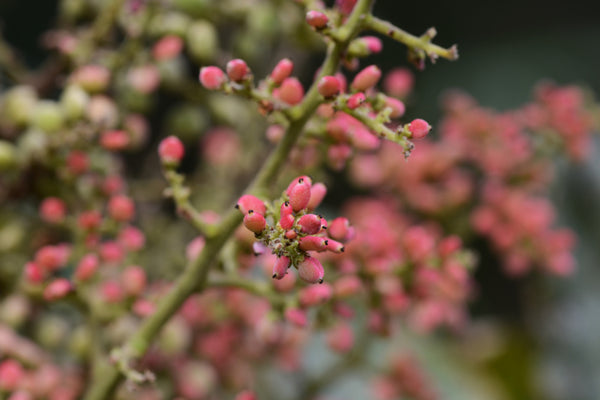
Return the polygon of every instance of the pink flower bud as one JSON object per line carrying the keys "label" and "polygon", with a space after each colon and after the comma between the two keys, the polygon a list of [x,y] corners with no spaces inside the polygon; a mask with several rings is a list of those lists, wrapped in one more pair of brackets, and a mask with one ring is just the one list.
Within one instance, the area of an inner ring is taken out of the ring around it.
{"label": "pink flower bud", "polygon": [[329,284],[325,283],[320,285],[310,286],[302,289],[299,294],[299,301],[302,307],[309,307],[324,303],[329,300],[332,296],[332,288]]}
{"label": "pink flower bud", "polygon": [[281,205],[280,210],[280,216],[292,215],[293,214],[293,210],[291,205],[289,201],[286,201]]}
{"label": "pink flower bud", "polygon": [[128,134],[123,130],[111,130],[103,132],[101,136],[100,141],[101,146],[110,151],[120,151],[126,149],[130,143],[130,139]]}
{"label": "pink flower bud", "polygon": [[285,256],[281,256],[276,259],[276,260],[273,267],[273,273],[272,277],[275,279],[281,280],[287,273],[287,271],[290,266],[290,259]]}
{"label": "pink flower bud", "polygon": [[100,293],[104,301],[110,303],[117,303],[122,301],[124,297],[124,293],[123,289],[119,283],[119,282],[110,280],[112,281],[106,281],[101,284],[100,289]]}
{"label": "pink flower bud", "polygon": [[219,68],[215,66],[209,66],[201,68],[199,76],[200,83],[208,90],[217,90],[221,88],[226,81],[225,73]]}
{"label": "pink flower bud", "polygon": [[323,183],[319,182],[311,186],[310,194],[310,198],[309,202],[306,207],[309,210],[313,210],[317,208],[321,203],[325,196],[327,192],[326,186]]}
{"label": "pink flower bud", "polygon": [[82,212],[78,218],[78,225],[83,229],[88,230],[92,230],[97,228],[100,224],[102,220],[101,214],[98,211],[92,210],[90,211]]}
{"label": "pink flower bud", "polygon": [[381,52],[383,47],[381,40],[377,37],[373,36],[365,36],[360,38],[366,45],[368,49],[371,54],[375,54]]}
{"label": "pink flower bud", "polygon": [[248,194],[241,196],[236,205],[236,206],[243,214],[247,214],[249,210],[253,210],[256,213],[263,215],[263,217],[266,212],[266,207],[262,201],[255,196]]}
{"label": "pink flower bud", "polygon": [[408,129],[412,133],[412,138],[417,139],[423,138],[428,134],[431,129],[431,126],[425,120],[421,119],[415,119],[409,124]]}
{"label": "pink flower bud", "polygon": [[293,62],[286,58],[279,61],[279,62],[272,71],[270,76],[272,81],[276,84],[282,83],[284,79],[288,78],[291,74],[293,69]]}
{"label": "pink flower bud", "polygon": [[306,326],[308,321],[306,311],[296,308],[288,308],[285,312],[285,317],[287,321],[301,328]]}
{"label": "pink flower bud", "polygon": [[356,75],[351,85],[354,90],[359,91],[365,91],[375,86],[381,77],[381,71],[376,65],[372,65],[365,68]]}
{"label": "pink flower bud", "polygon": [[286,230],[290,230],[293,227],[295,220],[294,216],[291,214],[287,214],[285,215],[284,215],[280,218],[279,223],[282,229]]}
{"label": "pink flower bud", "polygon": [[142,317],[146,317],[149,316],[155,312],[156,306],[151,302],[145,299],[137,299],[134,303],[132,307],[133,312],[137,315]]}
{"label": "pink flower bud", "polygon": [[70,253],[68,247],[58,246],[44,246],[37,251],[35,255],[35,263],[42,268],[48,271],[54,271],[65,265],[68,259]]}
{"label": "pink flower bud", "polygon": [[352,347],[354,343],[354,335],[352,330],[350,326],[346,323],[340,323],[331,329],[330,329],[326,336],[327,343],[332,350],[342,353],[348,352]]}
{"label": "pink flower bud", "polygon": [[267,139],[271,142],[273,143],[277,143],[282,139],[285,134],[285,129],[280,125],[271,125],[267,128],[266,135]]}
{"label": "pink flower bud", "polygon": [[99,261],[98,257],[94,254],[85,254],[82,258],[78,264],[74,274],[75,278],[80,281],[85,281],[91,278],[95,273],[99,265]]}
{"label": "pink flower bud", "polygon": [[33,262],[26,263],[24,272],[27,282],[35,284],[43,281],[45,277],[45,272],[43,268],[37,264]]}
{"label": "pink flower bud", "polygon": [[327,250],[331,251],[338,254],[344,252],[344,247],[343,243],[341,243],[332,239],[329,239],[327,244],[326,246]]}
{"label": "pink flower bud", "polygon": [[455,235],[444,238],[439,244],[439,252],[442,257],[446,257],[450,255],[456,251],[461,247],[462,243],[461,238]]}
{"label": "pink flower bud", "polygon": [[257,396],[254,393],[254,392],[247,390],[246,390],[237,394],[234,400],[257,400]]}
{"label": "pink flower bud", "polygon": [[51,197],[44,199],[40,206],[40,215],[43,220],[50,223],[59,223],[63,221],[65,217],[66,211],[66,207],[64,203],[61,199],[54,197]]}
{"label": "pink flower bud", "polygon": [[263,215],[252,210],[249,210],[245,216],[243,222],[245,227],[256,234],[260,234],[265,229],[266,225],[266,221]]}
{"label": "pink flower bud", "polygon": [[339,80],[334,76],[325,76],[320,79],[318,86],[318,90],[320,94],[326,98],[329,98],[335,96],[340,93],[341,87]]}
{"label": "pink flower bud", "polygon": [[329,166],[333,169],[337,171],[341,171],[345,166],[347,161],[351,156],[353,151],[351,146],[346,144],[338,144],[330,146],[327,151],[327,159]]}
{"label": "pink flower bud", "polygon": [[169,136],[161,141],[159,145],[158,152],[161,160],[164,164],[168,164],[177,165],[182,159],[184,155],[184,147],[182,143],[178,137],[174,136]]}
{"label": "pink flower bud", "polygon": [[135,205],[133,201],[128,197],[124,195],[118,195],[112,197],[109,202],[108,206],[108,210],[109,214],[114,220],[118,221],[123,222],[131,220],[134,216],[135,212]]}
{"label": "pink flower bud", "polygon": [[99,251],[101,259],[107,263],[116,264],[120,263],[124,257],[124,252],[120,244],[114,241],[107,241],[102,243]]}
{"label": "pink flower bud", "polygon": [[365,102],[366,98],[364,94],[365,93],[360,92],[353,95],[348,98],[347,103],[348,108],[352,109],[352,110],[357,108]]}
{"label": "pink flower bud", "polygon": [[330,237],[334,239],[342,242],[347,241],[351,239],[354,233],[353,229],[351,229],[348,219],[344,217],[339,217],[330,222],[327,233]]}
{"label": "pink flower bud", "polygon": [[328,240],[322,237],[314,236],[307,236],[299,239],[299,248],[304,251],[316,251],[321,252],[326,250],[327,246]]}
{"label": "pink flower bud", "polygon": [[23,379],[25,375],[25,372],[22,367],[17,361],[10,359],[4,359],[0,364],[0,392],[9,392],[14,390],[21,385]]}
{"label": "pink flower bud", "polygon": [[145,290],[147,281],[146,274],[143,268],[139,266],[128,266],[123,272],[121,276],[121,283],[124,290],[128,295],[133,296],[138,296]]}
{"label": "pink flower bud", "polygon": [[160,61],[168,60],[173,58],[180,54],[183,48],[183,40],[179,36],[173,35],[169,35],[162,38],[153,46],[152,53],[155,60]]}
{"label": "pink flower bud", "polygon": [[326,27],[328,23],[329,19],[326,14],[315,10],[307,11],[306,18],[306,22],[311,26],[316,29],[322,29]]}
{"label": "pink flower bud", "polygon": [[191,261],[196,259],[200,254],[204,247],[206,242],[203,236],[198,236],[189,243],[186,248],[186,257],[188,261]]}
{"label": "pink flower bud", "polygon": [[117,240],[120,245],[124,248],[129,251],[137,251],[141,249],[145,244],[145,237],[143,233],[138,229],[132,226],[126,226],[120,233]]}
{"label": "pink flower bud", "polygon": [[340,298],[353,296],[360,291],[362,287],[362,283],[359,277],[355,275],[345,275],[336,280],[334,286],[334,290],[335,296]]}
{"label": "pink flower bud", "polygon": [[226,68],[227,74],[229,78],[233,81],[238,82],[242,81],[248,75],[249,69],[245,61],[241,59],[235,59],[228,62]]}
{"label": "pink flower bud", "polygon": [[281,84],[277,93],[277,97],[282,101],[287,104],[291,105],[295,105],[301,102],[303,98],[304,94],[304,90],[301,83],[296,78],[292,77],[290,78],[286,78]]}
{"label": "pink flower bud", "polygon": [[388,73],[384,81],[383,85],[386,93],[392,96],[400,98],[405,98],[409,94],[413,87],[414,83],[414,79],[413,75],[411,71],[405,68],[399,68],[393,70]]}
{"label": "pink flower bud", "polygon": [[64,278],[58,278],[49,283],[44,290],[43,296],[46,301],[52,301],[60,299],[66,296],[73,288],[71,282]]}
{"label": "pink flower bud", "polygon": [[298,224],[301,228],[301,232],[311,235],[318,233],[321,229],[322,226],[321,221],[321,217],[314,214],[307,214],[298,219]]}
{"label": "pink flower bud", "polygon": [[405,106],[403,102],[397,99],[390,97],[386,97],[386,106],[392,109],[392,113],[390,115],[391,118],[398,118],[404,115],[405,111]]}
{"label": "pink flower bud", "polygon": [[324,275],[324,269],[322,265],[316,258],[307,256],[298,266],[297,265],[299,277],[306,282],[311,284],[318,283],[322,283]]}
{"label": "pink flower bud", "polygon": [[288,194],[290,199],[290,203],[294,211],[297,212],[307,207],[310,200],[311,194],[311,183],[306,179],[299,177],[295,185],[291,187]]}
{"label": "pink flower bud", "polygon": [[87,154],[81,151],[74,150],[69,153],[66,160],[67,167],[70,172],[75,175],[79,175],[85,173],[89,168],[89,158]]}
{"label": "pink flower bud", "polygon": [[290,240],[292,240],[296,238],[297,236],[297,232],[294,230],[287,230],[285,234],[285,237]]}
{"label": "pink flower bud", "polygon": [[349,15],[352,11],[357,1],[358,0],[336,0],[335,4],[342,14],[347,15]]}

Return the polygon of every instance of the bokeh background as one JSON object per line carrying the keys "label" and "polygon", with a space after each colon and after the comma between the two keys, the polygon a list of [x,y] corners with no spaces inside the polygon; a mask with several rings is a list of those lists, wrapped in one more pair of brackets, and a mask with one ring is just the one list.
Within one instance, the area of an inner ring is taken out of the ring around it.
{"label": "bokeh background", "polygon": [[[536,274],[517,281],[506,277],[499,269],[497,262],[481,245],[482,256],[477,275],[480,296],[472,304],[473,326],[465,336],[459,338],[440,336],[421,338],[407,334],[398,340],[398,347],[405,346],[417,352],[433,380],[437,382],[441,399],[598,400],[600,394],[600,206],[600,140],[595,140],[592,158],[579,165],[559,165],[553,191],[553,200],[559,209],[561,223],[575,230],[579,237],[577,249],[578,269],[571,278],[561,279]],[[436,42],[442,45],[459,44],[460,60],[452,63],[442,60],[417,75],[415,94],[409,104],[409,113],[435,122],[440,116],[439,100],[444,91],[457,87],[470,94],[484,106],[501,110],[514,108],[528,100],[535,85],[545,79],[558,83],[583,85],[598,97],[600,93],[600,9],[597,1],[520,1],[484,2],[475,0],[453,1],[405,1],[381,0],[376,3],[375,13],[416,35],[434,25],[438,31]],[[39,65],[46,56],[39,42],[41,33],[54,24],[58,5],[56,0],[0,0],[1,31],[6,40],[16,47],[30,66]],[[406,65],[405,48],[384,40],[384,52],[371,59],[386,70],[399,65]],[[366,392],[358,372],[331,388],[332,393]],[[317,373],[321,360],[316,349],[312,359]]]}

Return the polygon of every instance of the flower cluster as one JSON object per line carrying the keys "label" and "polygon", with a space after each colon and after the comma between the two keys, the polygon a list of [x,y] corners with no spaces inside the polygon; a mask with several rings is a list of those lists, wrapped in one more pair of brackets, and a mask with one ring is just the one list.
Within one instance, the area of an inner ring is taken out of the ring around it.
{"label": "flower cluster", "polygon": [[324,269],[320,261],[309,253],[329,251],[335,253],[344,253],[344,242],[353,238],[354,230],[346,218],[338,218],[329,222],[321,216],[311,212],[320,204],[326,193],[326,186],[322,183],[312,184],[311,178],[307,176],[300,176],[290,183],[281,200],[272,204],[268,209],[260,199],[252,195],[244,195],[238,201],[236,206],[244,215],[243,223],[245,227],[254,233],[258,241],[254,246],[256,255],[262,253],[266,248],[278,257],[273,266],[273,279],[281,279],[288,273],[288,269],[292,266],[296,268],[301,279],[309,283],[323,283],[324,275]]}

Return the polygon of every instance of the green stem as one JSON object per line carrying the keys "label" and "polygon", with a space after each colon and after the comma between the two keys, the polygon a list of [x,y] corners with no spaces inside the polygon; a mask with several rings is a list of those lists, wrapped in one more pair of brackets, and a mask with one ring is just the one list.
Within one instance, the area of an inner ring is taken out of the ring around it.
{"label": "green stem", "polygon": [[[232,209],[224,218],[216,230],[215,235],[207,239],[205,247],[198,257],[189,264],[168,293],[160,301],[155,312],[145,320],[136,332],[123,346],[126,355],[132,359],[136,359],[144,355],[163,326],[180,307],[189,296],[196,292],[204,290],[207,284],[207,278],[210,268],[223,246],[243,219],[238,210]],[[266,191],[281,170],[288,156],[301,134],[306,123],[322,101],[317,89],[317,78],[301,103],[294,109],[294,113],[285,136],[267,159],[245,192],[259,194]],[[92,385],[84,398],[86,400],[103,400],[109,398],[122,378],[122,373],[115,364],[106,364],[102,375]],[[327,55],[322,67],[320,76],[335,74],[347,43],[332,43],[328,49]],[[369,10],[373,0],[359,0],[353,14],[361,10]],[[348,23],[351,32],[358,32],[360,18],[353,18],[353,25]]]}
{"label": "green stem", "polygon": [[370,29],[387,36],[407,46],[412,49],[417,49],[425,52],[430,58],[434,59],[438,56],[450,60],[454,60],[458,59],[458,53],[457,46],[454,45],[447,49],[441,47],[432,43],[431,40],[435,32],[434,30],[430,30],[421,37],[414,36],[386,21],[380,19],[371,15],[366,15],[365,26]]}

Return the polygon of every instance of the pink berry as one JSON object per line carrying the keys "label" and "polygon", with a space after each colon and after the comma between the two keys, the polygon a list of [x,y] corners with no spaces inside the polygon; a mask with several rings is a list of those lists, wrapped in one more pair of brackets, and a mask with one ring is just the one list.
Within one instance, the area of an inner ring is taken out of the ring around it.
{"label": "pink berry", "polygon": [[277,97],[282,101],[287,104],[291,105],[295,105],[301,102],[304,96],[304,90],[301,83],[297,79],[293,77],[284,79],[279,88],[277,92]]}
{"label": "pink berry", "polygon": [[270,76],[272,81],[276,84],[282,83],[284,79],[288,78],[291,74],[293,69],[293,62],[286,58],[279,61],[279,62],[272,71]]}
{"label": "pink berry", "polygon": [[241,196],[236,205],[236,207],[244,214],[248,214],[249,210],[253,210],[256,213],[263,215],[263,217],[266,212],[266,207],[263,202],[255,196],[248,194]]}
{"label": "pink berry", "polygon": [[199,76],[200,83],[208,90],[217,90],[221,88],[226,81],[225,73],[219,68],[215,66],[209,66],[201,68]]}
{"label": "pink berry", "polygon": [[158,151],[161,161],[165,164],[171,164],[175,165],[179,163],[182,159],[184,155],[184,147],[182,143],[178,137],[174,136],[169,136],[161,141],[159,145]]}
{"label": "pink berry", "polygon": [[277,258],[273,267],[273,272],[272,276],[274,279],[281,280],[287,273],[287,271],[290,266],[290,260],[287,256],[282,256]]}
{"label": "pink berry", "polygon": [[41,218],[47,222],[52,223],[59,223],[63,221],[65,217],[66,211],[66,207],[64,203],[61,199],[54,197],[51,197],[44,199],[40,206],[40,214]]}
{"label": "pink berry", "polygon": [[235,59],[228,62],[226,68],[227,74],[229,78],[233,81],[238,82],[242,81],[247,75],[249,71],[249,69],[245,61],[241,59]]}
{"label": "pink berry", "polygon": [[329,19],[326,14],[315,10],[307,11],[306,18],[306,22],[311,26],[316,29],[322,29],[326,27],[328,23]]}
{"label": "pink berry", "polygon": [[102,220],[101,214],[98,211],[93,210],[89,211],[82,212],[78,218],[78,225],[83,229],[88,230],[92,230],[97,228],[100,224]]}
{"label": "pink berry", "polygon": [[375,86],[381,77],[381,71],[376,65],[372,65],[365,68],[356,75],[351,85],[354,90],[359,91],[365,91]]}
{"label": "pink berry", "polygon": [[297,265],[299,277],[306,282],[311,284],[318,283],[322,283],[324,276],[324,269],[322,265],[316,258],[307,256],[298,266]]}
{"label": "pink berry", "polygon": [[348,98],[347,103],[348,108],[353,109],[355,109],[364,103],[366,99],[364,93],[360,92],[353,95]]}
{"label": "pink berry", "polygon": [[330,237],[336,240],[341,241],[345,241],[350,240],[353,235],[354,231],[350,226],[348,219],[344,217],[339,217],[330,222],[327,232]]}
{"label": "pink berry", "polygon": [[350,351],[354,343],[354,335],[352,330],[350,326],[346,323],[340,323],[331,329],[327,334],[326,341],[330,348],[338,352],[344,353]]}
{"label": "pink berry", "polygon": [[109,214],[114,220],[118,221],[123,222],[131,220],[134,216],[135,212],[135,205],[132,199],[124,195],[116,195],[111,198],[108,205],[108,210]]}
{"label": "pink berry", "polygon": [[332,97],[340,93],[341,87],[340,83],[337,77],[333,76],[325,76],[320,79],[318,86],[318,90],[320,94],[326,98]]}
{"label": "pink berry", "polygon": [[266,221],[263,215],[259,213],[252,210],[249,210],[245,216],[243,220],[244,226],[256,234],[263,232],[266,226]]}
{"label": "pink berry", "polygon": [[35,284],[40,283],[44,280],[46,274],[43,268],[34,262],[26,263],[24,272],[27,282]]}
{"label": "pink berry", "polygon": [[409,124],[408,129],[412,133],[412,138],[417,139],[423,138],[428,134],[431,129],[431,126],[425,120],[421,119],[415,119]]}
{"label": "pink berry", "polygon": [[127,250],[132,251],[138,251],[144,246],[145,242],[145,236],[143,232],[136,228],[132,226],[127,226],[120,232],[117,240],[120,245]]}
{"label": "pink berry", "polygon": [[290,230],[293,226],[295,219],[293,215],[291,214],[287,214],[280,217],[279,223],[282,229],[286,230]]}
{"label": "pink berry", "polygon": [[16,389],[22,382],[25,375],[25,372],[22,366],[17,361],[10,359],[4,359],[0,364],[0,392],[4,392],[6,391],[10,392]]}
{"label": "pink berry", "polygon": [[352,11],[357,1],[358,0],[336,0],[335,4],[343,15],[349,15]]}

